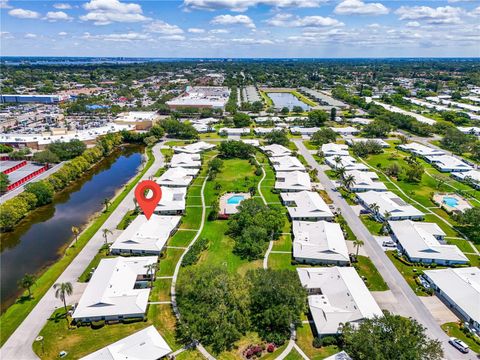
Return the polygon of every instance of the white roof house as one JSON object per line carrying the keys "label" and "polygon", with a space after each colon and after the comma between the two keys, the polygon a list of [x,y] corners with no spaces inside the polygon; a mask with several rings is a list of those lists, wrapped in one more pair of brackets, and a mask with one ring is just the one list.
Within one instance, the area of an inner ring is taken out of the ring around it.
{"label": "white roof house", "polygon": [[307,116],[287,116],[289,117],[285,117],[282,119],[286,122],[303,121],[309,120]]}
{"label": "white roof house", "polygon": [[330,127],[330,129],[339,134],[344,136],[347,135],[354,135],[359,133],[361,131],[356,128],[349,126],[345,127]]}
{"label": "white roof house", "polygon": [[452,268],[433,270],[425,270],[424,275],[429,282],[434,285],[438,296],[447,301],[462,318],[478,331],[480,331],[480,269],[477,267],[469,267],[465,268]]}
{"label": "white roof house", "polygon": [[263,117],[257,117],[255,118],[255,122],[259,123],[272,122],[279,122],[282,120],[278,117],[274,116],[267,116]]}
{"label": "white roof house", "polygon": [[157,205],[154,212],[155,214],[164,215],[175,215],[184,213],[185,207],[186,187],[162,187],[162,194],[161,199]]}
{"label": "white roof house", "polygon": [[237,136],[246,135],[250,134],[250,129],[249,127],[241,128],[233,128],[232,128],[223,127],[218,130],[219,134],[225,133],[224,134]]}
{"label": "white roof house", "polygon": [[276,175],[275,189],[285,192],[294,192],[307,190],[311,190],[311,183],[309,175],[305,172],[299,171],[293,171],[289,172],[277,172]]}
{"label": "white roof house", "polygon": [[344,351],[342,351],[335,354],[323,359],[324,360],[352,360],[352,358]]}
{"label": "white roof house", "polygon": [[242,142],[246,144],[253,145],[251,146],[259,147],[260,145],[260,143],[258,139],[241,139]]}
{"label": "white roof house", "polygon": [[291,127],[290,130],[292,134],[298,134],[308,136],[310,136],[312,135],[321,129],[318,127],[303,127],[293,126],[295,127]]}
{"label": "white roof house", "polygon": [[366,125],[372,122],[373,120],[371,119],[355,117],[356,118],[348,118],[346,119],[348,122],[355,123],[363,125]]}
{"label": "white roof house", "polygon": [[215,148],[216,145],[201,141],[199,142],[198,142],[183,146],[177,146],[173,147],[174,152],[177,153],[200,154],[201,152]]}
{"label": "white roof house", "polygon": [[173,155],[170,162],[170,167],[196,168],[200,168],[201,166],[201,159],[199,154],[178,153]]}
{"label": "white roof house", "polygon": [[334,156],[348,156],[349,154],[348,150],[348,146],[344,144],[329,143],[327,144],[323,144],[321,148],[321,150],[325,157]]}
{"label": "white roof house", "polygon": [[371,209],[375,203],[378,207],[378,211],[376,215],[379,219],[384,219],[385,214],[389,213],[389,220],[405,220],[410,219],[415,220],[424,218],[424,214],[413,206],[407,203],[397,195],[390,191],[379,192],[377,191],[369,191],[361,193],[357,193],[357,197],[361,203],[368,209]]}
{"label": "white roof house", "polygon": [[81,360],[138,360],[161,359],[173,351],[153,325],[150,326],[120,340],[82,358]]}
{"label": "white roof house", "polygon": [[473,135],[480,136],[480,127],[457,127],[459,131],[460,131],[465,134],[469,134]]}
{"label": "white roof house", "polygon": [[144,257],[119,257],[102,259],[93,274],[72,316],[76,320],[95,321],[103,319],[106,320],[115,320],[120,317],[127,318],[143,318],[146,311],[150,292],[150,288],[135,288],[137,281],[147,281],[149,277],[146,266],[152,264],[156,264],[158,260],[158,256],[146,256]]}
{"label": "white roof house", "polygon": [[372,190],[375,191],[386,191],[387,189],[386,185],[382,182],[377,179],[379,179],[378,175],[374,172],[370,171],[365,171],[351,170],[345,172],[345,177],[352,176],[354,180],[354,184],[349,187],[349,189],[354,192],[359,192]]}
{"label": "white roof house", "polygon": [[357,160],[351,156],[347,155],[348,156],[340,156],[340,160],[338,163],[335,161],[337,157],[335,156],[329,156],[325,158],[325,160],[326,164],[330,166],[332,169],[340,168],[344,168],[346,170],[351,170],[368,171],[369,169],[365,164],[357,162]]}
{"label": "white roof house", "polygon": [[353,144],[358,143],[368,142],[369,141],[378,143],[382,148],[387,148],[391,146],[388,143],[382,139],[374,138],[368,139],[370,138],[348,138],[344,141],[346,141],[346,143],[352,146]]}
{"label": "white roof house", "polygon": [[174,168],[170,168],[164,173],[155,181],[161,186],[174,187],[187,187],[192,181],[194,176],[198,173],[199,169],[190,169],[179,167]]}
{"label": "white roof house", "polygon": [[469,171],[473,169],[470,165],[455,157],[448,155],[443,155],[439,156],[427,156],[424,158],[442,172],[458,172]]}
{"label": "white roof house", "polygon": [[354,267],[318,267],[316,268],[297,268],[297,272],[302,284],[307,290],[309,294],[308,299],[311,314],[317,331],[319,335],[337,334],[339,329],[340,324],[348,322],[353,323],[359,323],[366,318],[372,318],[375,316],[384,316],[377,303],[356,271]]}
{"label": "white roof house", "polygon": [[286,206],[291,219],[294,220],[308,220],[312,221],[321,220],[330,220],[334,218],[334,215],[327,204],[317,192],[307,191],[299,191],[301,192],[287,193],[281,193],[282,202]]}
{"label": "white roof house", "polygon": [[253,129],[254,133],[258,135],[264,135],[269,133],[275,130],[276,131],[281,131],[284,129],[280,127],[272,127],[268,128],[264,127],[257,127]]}
{"label": "white roof house", "polygon": [[471,181],[474,185],[475,187],[480,188],[480,170],[468,170],[470,171],[456,172],[452,173],[451,175],[455,178],[462,181]]}
{"label": "white roof house", "polygon": [[177,228],[181,220],[181,216],[162,216],[153,214],[148,221],[145,216],[137,216],[133,221],[120,235],[109,248],[113,254],[146,254],[159,255],[163,249],[169,237]]}
{"label": "white roof house", "polygon": [[194,122],[194,123],[191,124],[192,126],[197,132],[202,133],[215,132],[215,130],[213,126],[207,124]]}
{"label": "white roof house", "polygon": [[417,143],[409,143],[407,144],[399,145],[398,148],[405,151],[410,152],[418,156],[426,157],[427,156],[438,156],[445,155],[445,152],[440,150],[436,149]]}
{"label": "white roof house", "polygon": [[305,171],[305,167],[300,161],[298,158],[291,156],[281,156],[277,157],[270,157],[269,159],[272,164],[274,169],[276,172],[297,171]]}
{"label": "white roof house", "polygon": [[343,233],[339,224],[321,220],[316,222],[298,221],[293,221],[293,234],[294,238],[293,245],[293,257],[298,261],[304,263],[346,265],[349,263],[349,254]]}
{"label": "white roof house", "polygon": [[281,145],[277,144],[270,144],[272,145],[268,145],[260,147],[260,149],[266,153],[268,155],[274,157],[283,156],[287,156],[291,155],[292,151],[285,147]]}
{"label": "white roof house", "polygon": [[416,222],[409,220],[401,221],[389,221],[389,225],[394,237],[410,260],[413,262],[434,263],[443,265],[460,264],[464,264],[468,262],[468,258],[464,255],[456,245],[450,245],[444,244],[439,241],[443,239],[445,234],[436,223]]}

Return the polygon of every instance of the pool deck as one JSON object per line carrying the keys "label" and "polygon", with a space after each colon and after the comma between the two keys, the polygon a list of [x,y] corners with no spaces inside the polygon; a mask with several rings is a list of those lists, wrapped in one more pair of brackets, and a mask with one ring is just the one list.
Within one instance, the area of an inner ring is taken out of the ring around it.
{"label": "pool deck", "polygon": [[[220,197],[219,204],[220,212],[220,216],[225,217],[227,217],[238,212],[237,208],[241,202],[242,201],[251,197],[252,196],[248,193],[226,193]],[[228,199],[229,199],[235,196],[242,196],[244,199],[239,202],[240,203],[230,204],[228,203]]]}
{"label": "pool deck", "polygon": [[[462,197],[456,194],[452,193],[436,193],[433,197],[433,201],[447,212],[450,213],[459,213],[463,212],[468,209],[472,208],[468,201]],[[448,204],[443,200],[446,198],[456,199],[457,203],[454,207]]]}

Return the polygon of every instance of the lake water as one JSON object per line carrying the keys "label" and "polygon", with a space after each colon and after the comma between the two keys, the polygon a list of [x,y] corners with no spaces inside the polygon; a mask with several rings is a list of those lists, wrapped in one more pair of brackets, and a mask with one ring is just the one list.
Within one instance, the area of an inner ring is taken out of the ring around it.
{"label": "lake water", "polygon": [[12,304],[21,292],[18,289],[17,282],[26,273],[36,273],[57,260],[61,255],[64,249],[73,239],[70,227],[75,226],[83,229],[93,214],[105,208],[101,201],[106,198],[112,198],[116,191],[135,175],[142,161],[142,148],[138,147],[128,146],[116,152],[102,161],[79,180],[55,196],[54,202],[35,210],[18,224],[13,232],[2,233],[0,245],[1,251],[0,257],[1,303],[2,312]]}
{"label": "lake water", "polygon": [[269,92],[267,95],[271,98],[274,104],[275,108],[280,109],[287,106],[291,111],[294,106],[300,106],[304,111],[310,109],[310,106],[305,103],[301,101],[296,97],[290,93],[286,92]]}

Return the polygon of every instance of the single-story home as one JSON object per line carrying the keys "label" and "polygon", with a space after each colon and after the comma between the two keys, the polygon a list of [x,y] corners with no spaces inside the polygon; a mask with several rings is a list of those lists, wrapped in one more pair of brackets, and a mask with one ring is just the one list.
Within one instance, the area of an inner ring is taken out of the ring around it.
{"label": "single-story home", "polygon": [[[378,219],[383,221],[388,214],[388,220],[420,220],[424,218],[425,214],[420,211],[413,206],[407,203],[397,195],[390,191],[377,192],[379,191],[370,191],[372,190],[356,194],[359,201],[366,209],[372,211]],[[379,208],[375,211],[375,204]]]}
{"label": "single-story home", "polygon": [[387,142],[382,139],[374,138],[368,139],[370,138],[348,138],[345,140],[348,145],[352,146],[356,143],[361,143],[368,142],[368,141],[377,143],[383,148],[389,148],[390,146]]}
{"label": "single-story home", "polygon": [[224,128],[220,128],[218,132],[222,135],[224,134],[230,136],[234,136],[249,135],[251,130],[249,127],[241,128],[232,128],[222,127]]}
{"label": "single-story home", "polygon": [[441,172],[460,172],[473,170],[472,166],[469,165],[463,161],[458,158],[448,155],[443,155],[439,156],[426,156],[425,159],[434,166]]}
{"label": "single-story home", "polygon": [[154,213],[160,215],[179,215],[184,213],[185,207],[186,187],[161,187],[162,195],[160,200],[155,209]]}
{"label": "single-story home", "polygon": [[276,175],[275,189],[284,192],[294,192],[307,190],[311,190],[312,186],[311,184],[310,177],[306,172],[300,171],[292,171],[290,172],[277,172]]}
{"label": "single-story home", "polygon": [[470,171],[456,172],[452,173],[451,176],[458,180],[465,182],[469,182],[473,184],[473,186],[480,189],[480,170],[468,170]]}
{"label": "single-story home", "polygon": [[317,192],[307,191],[299,191],[301,192],[281,193],[282,202],[287,208],[289,215],[292,220],[303,220],[307,221],[328,220],[333,220],[334,215],[329,207]]}
{"label": "single-story home", "polygon": [[382,182],[377,179],[379,179],[378,175],[374,172],[370,171],[366,171],[350,170],[351,171],[346,171],[344,177],[352,176],[354,180],[353,184],[349,186],[349,190],[355,192],[360,192],[372,190],[375,191],[386,191],[387,189],[386,185]]}
{"label": "single-story home", "polygon": [[[357,160],[349,155],[346,156],[329,156],[325,158],[326,165],[327,164],[333,169],[339,168],[343,168],[348,171],[349,170],[369,171],[368,170],[370,169],[365,164],[357,162]],[[338,162],[335,160],[339,159],[340,161]]]}
{"label": "single-story home", "polygon": [[201,166],[201,161],[200,154],[195,154],[179,153],[173,155],[170,162],[170,167],[196,168],[200,168]]}
{"label": "single-story home", "polygon": [[407,143],[409,144],[398,145],[398,148],[404,151],[412,153],[418,156],[424,157],[429,156],[440,156],[445,155],[445,152],[437,149],[426,146],[422,144],[416,143]]}
{"label": "single-story home", "polygon": [[350,136],[358,134],[360,131],[360,130],[351,126],[346,126],[348,127],[330,127],[330,129],[339,134],[343,136]]}
{"label": "single-story home", "polygon": [[306,170],[304,165],[302,164],[298,158],[291,156],[280,156],[278,157],[270,157],[269,159],[274,168],[275,172],[300,171],[304,171]]}
{"label": "single-story home", "polygon": [[316,127],[300,127],[296,126],[290,128],[290,132],[295,135],[295,134],[299,134],[303,136],[310,136],[312,135],[321,129],[322,128]]}
{"label": "single-story home", "polygon": [[264,117],[257,117],[254,119],[256,123],[275,122],[273,123],[279,122],[282,120],[278,117],[274,116],[266,116]]}
{"label": "single-story home", "polygon": [[329,143],[327,144],[323,144],[321,147],[321,151],[325,157],[336,156],[348,156],[349,154],[348,150],[348,146],[344,144]]}
{"label": "single-story home", "polygon": [[199,141],[201,142],[198,142],[183,146],[177,146],[173,147],[174,152],[177,153],[200,154],[198,153],[212,149],[216,147],[216,145],[212,144],[203,141]]}
{"label": "single-story home", "polygon": [[271,128],[263,127],[257,127],[253,129],[253,130],[256,135],[265,135],[275,130],[276,131],[281,131],[284,129],[280,127],[269,127]]}
{"label": "single-story home", "polygon": [[185,187],[189,186],[193,179],[198,173],[200,169],[191,169],[180,167],[170,168],[157,179],[156,181],[159,185],[169,187]]}
{"label": "single-story home", "polygon": [[259,148],[269,156],[274,157],[284,156],[288,156],[292,154],[291,150],[281,145],[277,144],[272,144],[270,145],[266,145]]}

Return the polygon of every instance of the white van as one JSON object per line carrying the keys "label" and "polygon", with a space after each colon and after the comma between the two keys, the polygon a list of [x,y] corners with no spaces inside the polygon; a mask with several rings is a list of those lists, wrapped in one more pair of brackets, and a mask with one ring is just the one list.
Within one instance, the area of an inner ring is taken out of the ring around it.
{"label": "white van", "polygon": [[456,338],[452,337],[451,337],[449,341],[449,343],[463,353],[468,353],[469,351],[469,346],[462,341]]}

